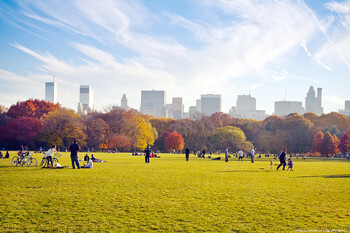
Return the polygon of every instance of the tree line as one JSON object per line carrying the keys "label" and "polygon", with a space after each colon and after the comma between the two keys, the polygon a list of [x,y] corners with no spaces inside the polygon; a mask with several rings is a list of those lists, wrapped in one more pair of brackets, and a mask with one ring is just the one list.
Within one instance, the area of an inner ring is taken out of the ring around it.
{"label": "tree line", "polygon": [[144,115],[135,110],[126,111],[118,107],[112,107],[102,112],[93,112],[83,116],[78,115],[75,111],[64,108],[59,105],[40,100],[27,100],[12,105],[8,110],[0,105],[0,146],[9,149],[18,149],[21,145],[25,145],[32,149],[43,147],[47,148],[53,144],[62,149],[66,149],[75,138],[82,147],[96,150],[141,151],[149,144],[155,149],[162,151],[182,150],[186,145],[192,150],[222,150],[226,147],[230,147],[234,151],[242,149],[247,151],[254,147],[263,152],[278,153],[282,147],[287,147],[291,153],[304,153],[311,152],[320,155],[326,155],[341,152],[345,153],[350,151],[350,138],[349,119],[345,116],[335,112],[319,116],[313,113],[307,113],[300,115],[295,113],[284,117],[272,115],[261,121],[246,119],[233,118],[229,115],[224,113],[216,113],[208,117],[197,112],[194,119],[183,119],[177,120],[166,118],[156,118],[148,115]]}

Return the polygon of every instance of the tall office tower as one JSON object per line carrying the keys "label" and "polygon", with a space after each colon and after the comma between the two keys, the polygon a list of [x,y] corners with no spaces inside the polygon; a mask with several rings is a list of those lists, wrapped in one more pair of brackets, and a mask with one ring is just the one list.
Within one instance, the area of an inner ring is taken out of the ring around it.
{"label": "tall office tower", "polygon": [[321,115],[323,114],[322,99],[322,88],[317,88],[316,106],[316,113],[317,115]]}
{"label": "tall office tower", "polygon": [[53,103],[57,103],[57,83],[55,80],[52,82],[45,82],[45,101]]}
{"label": "tall office tower", "polygon": [[205,95],[201,95],[201,113],[205,115],[210,116],[215,113],[217,112],[221,112],[222,104],[221,99],[221,95],[207,94]]}
{"label": "tall office tower", "polygon": [[189,110],[188,116],[189,115],[188,117],[192,119],[196,118],[195,117],[196,110],[196,106],[191,106],[190,105]]}
{"label": "tall office tower", "polygon": [[314,89],[313,86],[310,86],[309,90],[305,99],[305,112],[312,112],[318,115],[322,115],[323,114],[322,101],[322,88],[318,88],[317,91],[317,97]]}
{"label": "tall office tower", "polygon": [[93,102],[93,93],[90,85],[80,85],[80,98],[79,102],[81,103],[83,112],[81,112],[82,115],[82,113],[86,114],[92,111],[94,107]]}
{"label": "tall office tower", "polygon": [[273,114],[280,116],[285,116],[290,114],[293,113],[303,114],[304,112],[304,110],[302,106],[302,102],[296,101],[276,101],[275,104],[275,113]]}
{"label": "tall office tower", "polygon": [[238,112],[236,107],[232,106],[230,110],[229,108],[229,113],[228,113],[231,117],[236,118],[238,117]]}
{"label": "tall office tower", "polygon": [[201,112],[201,100],[199,99],[197,100],[196,101],[196,112],[202,113]]}
{"label": "tall office tower", "polygon": [[128,104],[128,100],[126,96],[126,94],[123,94],[121,101],[121,108],[126,109],[124,110],[129,110]]}
{"label": "tall office tower", "polygon": [[141,102],[140,111],[141,113],[151,115],[157,117],[166,117],[166,95],[165,91],[157,91],[153,90],[147,91],[149,90],[142,90],[141,93]]}
{"label": "tall office tower", "polygon": [[244,118],[250,118],[250,113],[254,111],[256,111],[256,99],[250,95],[238,95],[238,98],[236,103],[238,115]]}
{"label": "tall office tower", "polygon": [[344,114],[348,116],[350,116],[350,100],[346,100],[345,103]]}
{"label": "tall office tower", "polygon": [[182,119],[183,117],[183,108],[182,97],[173,97],[172,100],[172,106],[173,118],[176,119]]}

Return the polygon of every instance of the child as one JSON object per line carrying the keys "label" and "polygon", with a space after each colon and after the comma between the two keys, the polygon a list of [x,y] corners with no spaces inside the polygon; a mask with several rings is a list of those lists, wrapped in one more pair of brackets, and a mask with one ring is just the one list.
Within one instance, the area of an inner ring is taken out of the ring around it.
{"label": "child", "polygon": [[290,168],[290,171],[293,171],[293,162],[290,157],[288,160],[287,166],[288,164],[287,172]]}
{"label": "child", "polygon": [[270,163],[270,169],[274,168],[273,167],[273,160],[271,160]]}

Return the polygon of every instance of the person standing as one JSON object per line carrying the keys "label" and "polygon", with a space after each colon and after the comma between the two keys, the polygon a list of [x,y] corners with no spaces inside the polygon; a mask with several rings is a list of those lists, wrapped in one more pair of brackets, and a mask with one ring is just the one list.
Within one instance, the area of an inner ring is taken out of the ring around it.
{"label": "person standing", "polygon": [[238,156],[238,161],[240,161],[240,159],[243,163],[243,158],[244,154],[242,148],[239,152],[238,150],[238,154],[239,158]]}
{"label": "person standing", "polygon": [[190,160],[189,159],[190,150],[188,146],[187,147],[185,150],[186,161]]}
{"label": "person standing", "polygon": [[251,159],[251,163],[254,163],[255,151],[253,147],[250,152]]}
{"label": "person standing", "polygon": [[228,149],[229,151],[229,147],[226,147],[225,150],[225,162],[228,162],[228,158],[229,154]]}
{"label": "person standing", "polygon": [[280,161],[280,163],[277,168],[277,171],[283,164],[283,170],[285,170],[286,163],[285,159],[286,161],[286,153],[287,149],[285,148],[284,147],[283,152],[282,150],[278,156]]}
{"label": "person standing", "polygon": [[80,151],[80,149],[75,139],[74,142],[70,145],[69,149],[71,152],[71,156],[72,166],[74,170],[75,168],[75,164],[76,164],[78,169],[80,169],[80,167],[78,155],[78,151]]}
{"label": "person standing", "polygon": [[150,163],[150,158],[151,150],[149,146],[148,145],[144,151],[145,155],[145,163]]}
{"label": "person standing", "polygon": [[52,156],[56,151],[56,147],[54,144],[45,154],[44,156],[47,160],[47,166],[48,168],[51,162],[51,167],[53,167],[53,163]]}
{"label": "person standing", "polygon": [[206,152],[204,148],[202,152],[202,157],[205,158],[205,157]]}

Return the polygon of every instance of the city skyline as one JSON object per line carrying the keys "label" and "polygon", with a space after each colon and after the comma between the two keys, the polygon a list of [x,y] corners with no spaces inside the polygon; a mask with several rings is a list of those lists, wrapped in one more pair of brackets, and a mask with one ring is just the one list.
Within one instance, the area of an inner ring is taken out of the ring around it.
{"label": "city skyline", "polygon": [[248,1],[244,0],[230,1],[219,0],[193,1],[112,1],[90,1],[52,2],[33,0],[35,1],[0,1],[0,27],[3,33],[0,38],[0,103],[8,107],[16,102],[32,98],[44,99],[45,91],[43,83],[48,82],[55,76],[58,83],[58,103],[75,110],[80,97],[76,91],[82,83],[91,85],[94,91],[95,109],[100,110],[111,105],[119,105],[122,94],[128,95],[128,106],[139,110],[141,96],[139,91],[155,89],[167,91],[166,103],[172,103],[172,97],[181,97],[187,113],[190,106],[197,106],[196,101],[202,94],[211,93],[220,94],[222,99],[222,111],[227,113],[237,100],[237,96],[250,94],[256,98],[256,109],[264,109],[268,115],[274,112],[274,102],[283,100],[286,94],[288,101],[304,102],[309,86],[321,87],[323,91],[323,103],[324,113],[344,109],[344,102],[350,98],[347,88],[349,84],[350,38],[350,1],[319,1],[315,0],[281,1]]}

